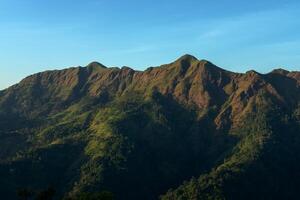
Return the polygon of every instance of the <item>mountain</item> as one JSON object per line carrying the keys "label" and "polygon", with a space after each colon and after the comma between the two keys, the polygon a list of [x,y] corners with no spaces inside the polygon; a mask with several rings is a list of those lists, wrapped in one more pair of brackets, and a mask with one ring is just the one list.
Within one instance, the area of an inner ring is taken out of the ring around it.
{"label": "mountain", "polygon": [[136,71],[128,67],[110,68],[94,61],[85,67],[74,67],[67,69],[42,72],[30,76],[13,86],[0,92],[0,191],[1,199],[18,199],[17,194],[27,189],[38,191],[51,187],[55,190],[55,199],[82,199],[97,192],[113,195],[113,199],[160,199],[164,200],[213,199],[299,199],[298,190],[300,183],[300,73],[278,69],[266,74],[250,71],[243,73],[236,73],[224,70],[205,60],[200,60],[190,55],[184,55],[172,63],[149,68],[144,71]]}

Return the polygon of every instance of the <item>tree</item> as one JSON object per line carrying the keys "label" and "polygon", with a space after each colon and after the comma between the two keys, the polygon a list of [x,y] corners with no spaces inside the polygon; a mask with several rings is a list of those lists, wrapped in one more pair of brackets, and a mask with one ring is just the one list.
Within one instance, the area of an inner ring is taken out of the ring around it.
{"label": "tree", "polygon": [[103,191],[99,192],[96,192],[92,193],[88,192],[83,192],[79,194],[74,198],[70,198],[70,200],[113,200],[114,198],[113,194],[111,192],[107,191]]}
{"label": "tree", "polygon": [[32,197],[34,193],[31,189],[25,188],[21,188],[23,189],[19,189],[17,192],[17,195],[20,200],[27,200],[31,197]]}
{"label": "tree", "polygon": [[35,199],[36,200],[52,200],[55,194],[55,190],[54,188],[50,186],[51,187],[49,187],[45,190],[42,191],[38,193]]}

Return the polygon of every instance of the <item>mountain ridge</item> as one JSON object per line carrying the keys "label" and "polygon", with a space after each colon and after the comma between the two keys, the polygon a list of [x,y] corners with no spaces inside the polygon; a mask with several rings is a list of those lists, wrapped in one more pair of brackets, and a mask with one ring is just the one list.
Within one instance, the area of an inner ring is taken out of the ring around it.
{"label": "mountain ridge", "polygon": [[[157,68],[167,65],[168,65],[185,60],[189,60],[208,63],[213,66],[218,67],[209,61],[204,59],[198,60],[195,56],[188,54],[183,54],[185,55],[181,56],[174,61],[169,63],[170,64],[165,64],[158,66],[153,67],[149,67],[144,70],[136,70],[132,68],[127,66],[119,67],[108,67],[104,65],[99,62],[95,61],[90,62],[89,64],[84,67],[83,66],[69,67],[62,69],[47,70],[45,71],[36,73],[28,76],[21,80],[20,82],[32,76],[44,73],[51,72],[61,71],[74,69],[79,68],[98,68],[98,67],[106,69],[118,69],[127,68],[131,69],[136,72],[144,72],[150,69]],[[265,75],[273,73],[280,73],[289,74],[296,73],[296,74],[300,73],[299,71],[290,71],[283,68],[275,68],[271,71],[266,73],[261,73],[257,72],[254,70],[249,70],[243,73],[244,72],[237,72],[229,71],[227,72],[238,74],[244,74],[251,73],[253,72],[258,74]],[[227,71],[227,70],[224,69],[219,67],[219,69]],[[8,89],[9,87],[5,89],[0,90],[2,91]],[[15,85],[10,86],[11,87]]]}
{"label": "mountain ridge", "polygon": [[[236,73],[225,70],[205,60],[200,60],[190,55],[184,55],[173,62],[141,71],[137,71],[128,67],[110,68],[94,61],[85,67],[74,67],[62,70],[46,71],[29,76],[16,85],[0,92],[0,145],[3,150],[0,154],[0,173],[4,178],[0,184],[0,194],[4,193],[6,198],[16,199],[15,192],[18,188],[28,187],[39,190],[51,184],[57,187],[57,199],[66,198],[77,199],[82,192],[111,191],[117,199],[258,199],[274,199],[296,193],[297,180],[291,179],[293,173],[298,177],[297,168],[300,164],[298,142],[300,138],[297,134],[300,130],[300,72],[289,72],[282,69],[278,69],[266,74],[249,71],[245,73]],[[283,186],[287,180],[291,181],[291,187]],[[274,168],[270,163],[274,162],[282,168]],[[254,189],[261,192],[256,195],[250,193]],[[278,186],[283,190],[277,191]],[[258,188],[264,187],[265,191]]]}

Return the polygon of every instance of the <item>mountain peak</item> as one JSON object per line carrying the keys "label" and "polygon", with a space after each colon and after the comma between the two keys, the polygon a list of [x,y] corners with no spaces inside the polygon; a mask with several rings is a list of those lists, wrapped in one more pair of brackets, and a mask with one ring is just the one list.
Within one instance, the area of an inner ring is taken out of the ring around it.
{"label": "mountain peak", "polygon": [[93,69],[98,68],[107,68],[107,67],[100,63],[95,61],[94,61],[90,63],[85,67]]}
{"label": "mountain peak", "polygon": [[182,56],[175,61],[187,61],[191,62],[194,61],[198,61],[198,59],[196,57],[189,54],[186,54]]}
{"label": "mountain peak", "polygon": [[271,71],[272,74],[278,74],[285,75],[289,73],[289,71],[281,68],[278,68]]}
{"label": "mountain peak", "polygon": [[250,70],[246,72],[246,75],[254,76],[261,75],[260,73],[254,70]]}

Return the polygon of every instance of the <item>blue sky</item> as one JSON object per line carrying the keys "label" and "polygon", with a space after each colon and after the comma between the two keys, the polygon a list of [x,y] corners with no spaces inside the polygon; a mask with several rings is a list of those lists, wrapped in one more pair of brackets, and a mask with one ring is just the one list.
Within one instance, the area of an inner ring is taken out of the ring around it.
{"label": "blue sky", "polygon": [[170,62],[182,55],[188,53],[194,55],[200,59],[206,59],[225,69],[241,72],[253,69],[263,73],[269,72],[273,68],[283,67],[290,70],[300,70],[300,2],[295,0],[263,0],[242,1],[234,0],[222,0],[214,1],[192,0],[188,1],[170,0],[67,0],[0,0],[0,90],[16,83],[26,76],[41,71],[80,65],[84,66],[93,61],[98,61],[107,66],[129,66],[135,69],[143,70],[148,67]]}

